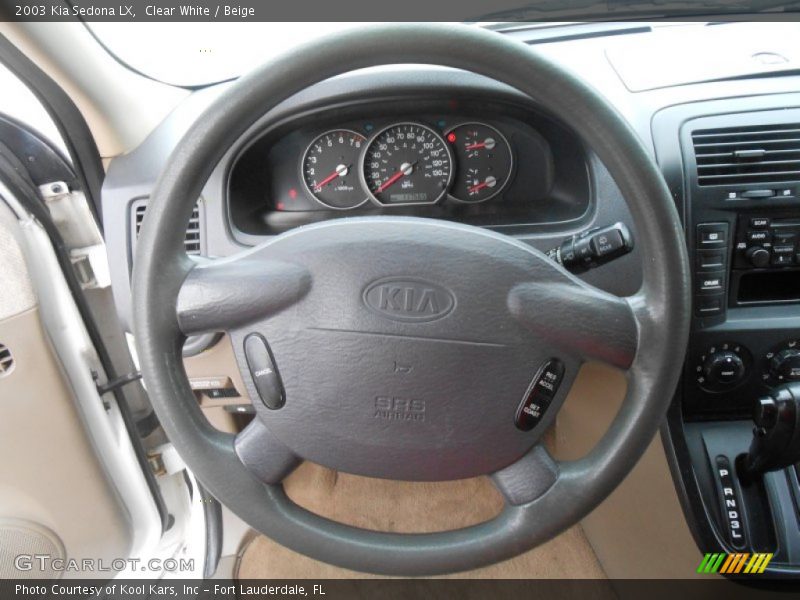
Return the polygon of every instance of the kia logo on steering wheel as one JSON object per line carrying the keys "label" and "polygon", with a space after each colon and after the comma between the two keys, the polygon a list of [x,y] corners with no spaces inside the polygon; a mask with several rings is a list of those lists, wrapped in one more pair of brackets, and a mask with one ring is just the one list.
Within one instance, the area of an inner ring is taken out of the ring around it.
{"label": "kia logo on steering wheel", "polygon": [[395,321],[412,322],[428,322],[443,318],[451,312],[455,306],[455,297],[451,291],[437,284],[417,278],[407,278],[394,277],[377,280],[373,282],[364,289],[363,299],[367,307],[381,316]]}

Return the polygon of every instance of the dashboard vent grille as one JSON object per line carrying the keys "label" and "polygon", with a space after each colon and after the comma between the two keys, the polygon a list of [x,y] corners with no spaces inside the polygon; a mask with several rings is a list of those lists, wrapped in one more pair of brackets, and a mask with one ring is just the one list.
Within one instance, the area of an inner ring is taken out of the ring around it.
{"label": "dashboard vent grille", "polygon": [[792,124],[770,125],[698,130],[692,133],[697,167],[698,182],[700,186],[763,184],[792,182],[800,180],[800,123]]}
{"label": "dashboard vent grille", "polygon": [[14,367],[14,359],[9,348],[0,342],[0,378],[4,377],[10,374]]}
{"label": "dashboard vent grille", "polygon": [[[187,229],[184,240],[184,244],[187,254],[192,255],[200,255],[202,252],[202,240],[200,210],[199,203],[193,210]],[[147,207],[147,202],[139,202],[133,206],[134,218],[134,229],[136,238],[138,238]]]}

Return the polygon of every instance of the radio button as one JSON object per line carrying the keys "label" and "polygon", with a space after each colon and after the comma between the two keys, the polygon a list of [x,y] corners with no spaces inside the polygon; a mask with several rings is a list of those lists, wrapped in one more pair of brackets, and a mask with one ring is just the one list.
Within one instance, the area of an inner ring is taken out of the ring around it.
{"label": "radio button", "polygon": [[797,235],[793,232],[779,231],[776,230],[773,234],[773,243],[776,245],[785,245],[794,243]]}
{"label": "radio button", "polygon": [[746,257],[748,260],[754,267],[761,268],[768,266],[770,259],[770,252],[765,248],[756,246],[747,250]]}
{"label": "radio button", "polygon": [[747,241],[750,242],[762,243],[767,242],[771,239],[770,232],[762,230],[757,230],[755,231],[748,231],[746,235],[747,235]]}
{"label": "radio button", "polygon": [[772,256],[771,263],[774,266],[783,266],[790,265],[794,263],[794,256],[791,254],[776,254]]}
{"label": "radio button", "polygon": [[755,229],[759,229],[768,228],[770,224],[770,219],[763,217],[755,217],[750,219],[750,226]]}

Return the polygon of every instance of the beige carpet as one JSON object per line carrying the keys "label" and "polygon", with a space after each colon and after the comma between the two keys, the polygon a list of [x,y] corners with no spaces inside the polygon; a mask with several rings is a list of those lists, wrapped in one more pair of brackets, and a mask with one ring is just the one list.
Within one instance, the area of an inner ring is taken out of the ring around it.
{"label": "beige carpet", "polygon": [[[422,483],[388,481],[343,474],[306,462],[285,481],[287,494],[296,502],[315,513],[340,522],[368,529],[392,532],[430,532],[459,528],[485,521],[495,516],[502,508],[502,498],[488,479],[478,478],[454,482]],[[606,578],[580,527],[575,526],[548,543],[511,560],[484,568],[448,576],[459,578],[504,578],[513,579],[568,578]],[[315,561],[285,548],[262,536],[256,536],[246,546],[239,560],[238,577],[244,579],[312,578],[317,579],[366,578],[374,576],[343,569]]]}

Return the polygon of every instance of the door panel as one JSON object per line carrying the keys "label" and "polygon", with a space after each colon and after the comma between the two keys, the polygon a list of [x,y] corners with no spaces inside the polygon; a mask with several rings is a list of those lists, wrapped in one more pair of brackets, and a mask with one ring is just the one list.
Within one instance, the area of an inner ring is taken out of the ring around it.
{"label": "door panel", "polygon": [[[52,573],[41,573],[35,560],[30,571],[18,571],[13,558],[19,555],[58,552],[61,547],[68,558],[103,560],[108,565],[112,559],[129,557],[132,536],[126,513],[97,459],[41,323],[30,281],[16,238],[17,223],[6,206],[0,202],[0,282],[4,291],[0,303],[0,344],[6,345],[14,364],[0,379],[0,453],[4,458],[0,463],[0,537],[3,547],[0,577],[48,576]],[[92,577],[93,571],[64,573],[66,577]]]}

